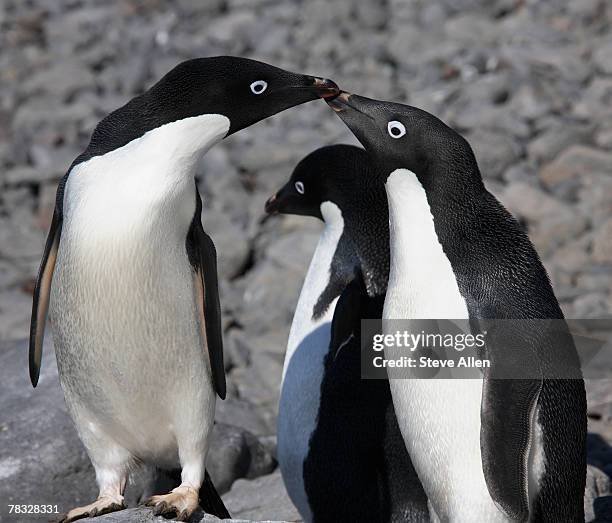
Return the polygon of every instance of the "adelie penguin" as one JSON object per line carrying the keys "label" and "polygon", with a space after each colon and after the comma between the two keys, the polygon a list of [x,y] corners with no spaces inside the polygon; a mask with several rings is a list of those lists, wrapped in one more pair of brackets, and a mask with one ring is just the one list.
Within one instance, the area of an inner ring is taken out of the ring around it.
{"label": "adelie penguin", "polygon": [[[438,520],[454,522],[534,521],[567,522],[584,521],[586,409],[584,382],[580,375],[576,352],[571,340],[559,345],[543,319],[553,319],[563,331],[564,318],[538,255],[520,225],[486,189],[471,147],[461,136],[432,115],[416,108],[343,93],[328,103],[362,143],[375,164],[374,175],[384,184],[389,204],[391,257],[389,281],[384,307],[384,319],[467,319],[471,325],[492,320],[516,320],[528,330],[509,327],[505,336],[486,336],[486,355],[503,366],[516,355],[510,349],[529,347],[520,354],[530,359],[513,363],[529,372],[525,379],[500,379],[488,369],[477,379],[390,379],[391,392],[404,441]],[[555,374],[557,368],[570,368],[574,374]]]}
{"label": "adelie penguin", "polygon": [[130,469],[142,463],[165,469],[181,468],[181,485],[167,494],[155,496],[148,501],[155,513],[187,519],[197,507],[201,487],[203,507],[221,516],[228,515],[204,470],[215,409],[215,395],[224,398],[226,392],[215,247],[201,224],[201,201],[194,178],[197,162],[209,148],[227,136],[287,108],[339,92],[334,82],[285,71],[256,61],[232,57],[194,59],[178,65],[151,88],[105,118],[96,126],[87,149],[74,161],[59,186],[54,214],[35,289],[30,338],[30,375],[34,387],[38,381],[46,313],[49,306],[61,383],[68,408],[96,471],[100,496],[92,504],[69,511],[66,522],[123,508],[123,495]]}
{"label": "adelie penguin", "polygon": [[284,366],[278,417],[278,461],[289,494],[306,522],[416,522],[428,520],[427,501],[405,448],[393,409],[387,380],[361,380],[361,318],[381,318],[389,267],[388,214],[383,185],[370,173],[369,158],[363,149],[347,145],[322,147],[299,162],[288,182],[266,204],[267,212],[311,216],[323,220],[324,227],[303,284],[290,332]]}

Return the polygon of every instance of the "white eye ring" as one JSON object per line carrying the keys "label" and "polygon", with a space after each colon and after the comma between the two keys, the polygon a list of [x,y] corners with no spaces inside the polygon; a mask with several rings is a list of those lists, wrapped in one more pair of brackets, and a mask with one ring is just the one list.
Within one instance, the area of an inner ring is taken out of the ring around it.
{"label": "white eye ring", "polygon": [[304,185],[301,181],[297,181],[296,183],[295,181],[295,189],[296,189],[298,193],[303,195],[305,193],[305,189]]}
{"label": "white eye ring", "polygon": [[395,139],[400,138],[406,134],[406,128],[401,122],[397,121],[390,121],[387,126],[388,132],[391,137]]}
{"label": "white eye ring", "polygon": [[252,83],[251,82],[250,88],[253,93],[257,95],[262,94],[267,88],[267,82],[263,80],[258,80]]}

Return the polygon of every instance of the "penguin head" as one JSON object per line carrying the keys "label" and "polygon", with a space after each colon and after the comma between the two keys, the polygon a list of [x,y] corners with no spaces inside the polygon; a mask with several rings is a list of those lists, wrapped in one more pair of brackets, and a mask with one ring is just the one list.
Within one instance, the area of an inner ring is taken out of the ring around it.
{"label": "penguin head", "polygon": [[99,156],[121,147],[155,129],[174,122],[203,115],[221,115],[229,119],[229,127],[223,138],[288,108],[316,99],[336,96],[340,89],[330,80],[289,72],[257,61],[235,57],[223,56],[188,60],[179,64],[148,90],[106,116],[96,127],[86,150],[73,162],[73,166],[94,156]]}
{"label": "penguin head", "polygon": [[357,186],[363,184],[369,177],[355,176],[368,168],[368,155],[362,148],[350,145],[337,144],[320,148],[303,158],[295,168],[288,182],[281,188],[266,202],[265,209],[268,214],[283,213],[316,217],[323,220],[321,205],[325,202],[332,202],[340,209],[343,215],[355,204],[354,200],[359,197],[360,192]]}
{"label": "penguin head", "polygon": [[363,145],[376,165],[376,174],[386,179],[395,169],[407,169],[415,173],[421,183],[426,189],[434,184],[441,183],[445,185],[457,184],[464,185],[474,182],[481,183],[480,175],[472,149],[464,138],[433,115],[417,108],[397,103],[369,99],[358,95],[343,92],[336,97],[327,100],[328,104],[344,122]]}
{"label": "penguin head", "polygon": [[[374,174],[370,157],[364,149],[351,145],[332,145],[317,149],[299,162],[287,183],[266,202],[266,212],[303,215],[317,217],[329,225],[338,223],[338,217],[342,220],[343,236],[358,259],[358,263],[370,296],[380,295],[386,289],[389,270],[389,215],[383,180]],[[341,212],[331,212],[333,208]]]}
{"label": "penguin head", "polygon": [[222,56],[216,57],[192,59],[181,63],[164,76],[148,93],[153,106],[153,110],[166,116],[169,121],[206,114],[219,114],[227,117],[230,122],[229,135],[288,108],[319,98],[333,97],[339,93],[337,85],[331,80],[290,72],[258,61],[238,57]]}

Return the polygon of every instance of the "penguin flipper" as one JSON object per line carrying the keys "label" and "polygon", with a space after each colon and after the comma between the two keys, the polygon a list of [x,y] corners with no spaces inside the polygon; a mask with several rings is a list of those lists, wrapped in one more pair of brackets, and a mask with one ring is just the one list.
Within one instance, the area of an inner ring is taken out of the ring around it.
{"label": "penguin flipper", "polygon": [[194,231],[194,241],[197,254],[196,261],[196,286],[201,288],[203,323],[205,327],[207,348],[210,360],[213,382],[215,390],[221,399],[226,399],[226,386],[223,351],[222,324],[221,308],[219,298],[216,249],[212,240],[203,229],[201,223],[198,218]]}
{"label": "penguin flipper", "polygon": [[[523,336],[512,329],[503,328],[487,338],[487,356],[491,362],[491,367],[485,370],[484,374],[481,409],[481,455],[484,475],[489,492],[496,505],[510,518],[517,521],[527,521],[529,514],[528,477],[529,455],[530,444],[534,436],[534,416],[540,391],[543,384],[541,363],[535,352],[530,349],[531,345],[527,336]],[[512,370],[524,369],[525,378],[517,379],[518,374]]]}
{"label": "penguin flipper", "polygon": [[218,493],[207,470],[205,470],[205,477],[199,493],[199,499],[201,507],[207,514],[211,514],[221,519],[231,519],[231,516],[222,499]]}
{"label": "penguin flipper", "polygon": [[348,341],[352,335],[359,335],[364,301],[368,297],[363,280],[360,275],[349,283],[340,296],[335,308],[331,327],[330,352],[336,357],[337,353]]}
{"label": "penguin flipper", "polygon": [[61,233],[62,225],[61,212],[56,208],[54,212],[49,233],[46,242],[34,290],[29,341],[29,372],[32,385],[36,388],[40,372],[45,327],[49,304],[52,278],[55,266]]}

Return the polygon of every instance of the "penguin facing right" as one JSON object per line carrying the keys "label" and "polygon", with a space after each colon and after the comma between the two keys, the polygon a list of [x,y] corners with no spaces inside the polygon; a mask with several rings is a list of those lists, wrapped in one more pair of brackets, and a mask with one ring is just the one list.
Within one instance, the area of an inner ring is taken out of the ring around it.
{"label": "penguin facing right", "polygon": [[[509,379],[499,379],[495,368],[485,369],[480,379],[390,379],[391,393],[404,440],[436,516],[442,522],[523,521],[584,522],[583,502],[586,471],[586,397],[578,357],[546,272],[530,240],[513,216],[485,188],[473,151],[465,139],[434,116],[415,107],[370,99],[344,92],[327,102],[365,147],[375,165],[374,176],[384,184],[389,205],[391,264],[383,317],[387,319],[430,320],[469,320],[469,326],[495,321],[509,327],[505,337],[486,335],[486,353],[494,362],[519,364]],[[519,348],[521,358],[513,362]]]}
{"label": "penguin facing right", "polygon": [[51,315],[59,376],[68,409],[95,470],[100,495],[92,503],[68,511],[65,522],[123,509],[125,486],[134,468],[144,465],[170,471],[180,468],[182,481],[171,492],[155,495],[145,502],[158,514],[188,521],[198,506],[200,495],[208,492],[205,502],[222,518],[228,515],[205,470],[217,395],[223,399],[226,391],[223,357],[221,310],[219,301],[216,250],[201,221],[202,201],[195,182],[196,167],[202,156],[223,138],[288,108],[339,92],[333,81],[286,71],[257,61],[234,57],[212,57],[183,61],[149,89],[103,119],[95,129],[86,150],[76,158],[58,187],[55,210],[34,293],[30,337],[30,375],[34,387],[39,379],[46,312]]}
{"label": "penguin facing right", "polygon": [[325,225],[303,284],[290,332],[284,366],[278,417],[278,461],[289,495],[306,522],[348,521],[379,522],[417,522],[429,520],[426,498],[402,439],[392,405],[388,380],[361,380],[361,319],[381,317],[388,275],[389,252],[388,239],[388,215],[383,186],[369,175],[369,158],[363,149],[347,145],[333,145],[316,150],[298,164],[287,184],[268,200],[265,211],[310,216],[323,220]]}

